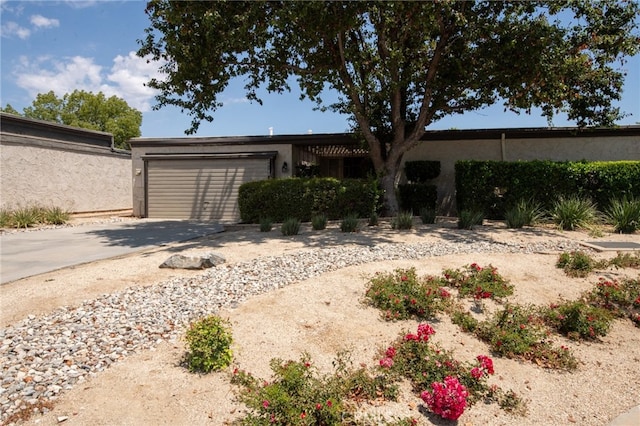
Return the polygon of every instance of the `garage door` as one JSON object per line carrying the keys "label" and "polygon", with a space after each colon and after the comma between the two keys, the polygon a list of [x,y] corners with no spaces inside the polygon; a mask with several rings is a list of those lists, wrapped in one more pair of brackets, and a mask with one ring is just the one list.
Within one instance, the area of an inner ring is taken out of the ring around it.
{"label": "garage door", "polygon": [[167,159],[147,161],[147,217],[155,218],[221,220],[238,221],[240,217],[237,200],[239,186],[246,182],[267,179],[270,175],[270,158],[211,158],[209,159]]}

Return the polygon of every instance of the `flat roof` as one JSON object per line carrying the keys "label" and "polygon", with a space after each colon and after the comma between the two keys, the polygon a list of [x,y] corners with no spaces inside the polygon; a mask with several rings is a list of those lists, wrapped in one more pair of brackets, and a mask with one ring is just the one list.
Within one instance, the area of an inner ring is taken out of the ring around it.
{"label": "flat roof", "polygon": [[[547,127],[539,128],[512,128],[449,130],[427,130],[421,140],[454,140],[499,139],[504,135],[506,139],[529,139],[557,137],[592,137],[615,136],[640,136],[640,125],[629,125],[610,128]],[[240,136],[175,137],[167,138],[135,138],[130,140],[131,145],[140,147],[149,146],[183,145],[244,145],[279,144],[308,145],[351,145],[359,142],[354,133],[325,133],[323,134],[303,134]]]}

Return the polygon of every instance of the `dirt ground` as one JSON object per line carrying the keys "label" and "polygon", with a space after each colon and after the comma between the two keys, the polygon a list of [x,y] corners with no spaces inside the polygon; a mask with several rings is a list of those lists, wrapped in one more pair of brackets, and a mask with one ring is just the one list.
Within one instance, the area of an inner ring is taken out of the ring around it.
{"label": "dirt ground", "polygon": [[[316,368],[328,373],[338,352],[348,350],[355,365],[376,366],[378,350],[387,346],[403,331],[416,329],[416,321],[383,322],[378,311],[361,303],[368,277],[378,272],[415,266],[419,274],[440,274],[444,268],[458,268],[474,262],[493,266],[516,286],[512,302],[542,305],[563,299],[574,299],[596,284],[600,275],[615,279],[640,277],[637,270],[609,270],[596,272],[586,278],[570,278],[554,266],[559,252],[527,254],[462,254],[426,258],[416,261],[389,261],[344,268],[267,293],[255,296],[236,307],[219,313],[232,322],[234,363],[230,370],[201,376],[190,373],[178,364],[185,351],[182,339],[161,342],[153,349],[135,353],[62,395],[48,414],[31,418],[26,424],[115,425],[222,425],[241,415],[244,407],[236,401],[228,373],[236,366],[262,378],[270,379],[269,361],[273,358],[298,360],[303,352],[309,353]],[[476,240],[523,243],[570,239],[576,241],[640,241],[638,235],[605,234],[598,239],[583,232],[563,232],[548,228],[509,230],[500,224],[490,224],[471,231],[456,230],[452,221],[433,225],[419,225],[411,231],[397,232],[384,225],[352,234],[341,233],[335,223],[322,233],[304,228],[299,236],[285,237],[277,230],[261,234],[256,227],[239,227],[209,237],[39,275],[0,286],[2,328],[31,314],[38,315],[136,285],[151,285],[176,276],[190,277],[204,272],[168,270],[157,267],[173,253],[197,250],[213,250],[231,263],[339,244],[346,245],[388,242],[404,243],[449,241],[460,236]],[[496,373],[489,382],[513,390],[528,402],[528,416],[515,418],[495,405],[475,404],[460,417],[459,425],[605,425],[640,403],[640,331],[628,320],[616,320],[610,332],[601,342],[575,342],[559,338],[557,343],[567,345],[581,362],[577,371],[569,373],[548,370],[526,363],[493,356]],[[421,424],[446,424],[420,413],[421,399],[406,390],[397,402],[377,406],[363,404],[360,414],[372,424],[381,424],[380,418],[413,417]],[[487,345],[462,332],[443,315],[435,325],[434,339],[462,360],[473,360],[477,354],[490,354]],[[615,252],[594,253],[596,257],[611,258]]]}

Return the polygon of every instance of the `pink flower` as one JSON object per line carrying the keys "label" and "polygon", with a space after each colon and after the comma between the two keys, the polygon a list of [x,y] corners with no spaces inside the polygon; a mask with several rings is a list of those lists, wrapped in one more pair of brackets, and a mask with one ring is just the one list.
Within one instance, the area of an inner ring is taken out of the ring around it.
{"label": "pink flower", "polygon": [[306,418],[306,414],[307,413],[303,412],[300,414],[300,418],[302,419]]}
{"label": "pink flower", "polygon": [[480,271],[482,270],[482,266],[481,268],[477,263],[473,263],[469,266],[472,268],[476,270],[476,271]]}
{"label": "pink flower", "polygon": [[424,391],[421,395],[422,399],[431,411],[446,419],[457,420],[463,413],[466,406],[466,400],[468,393],[464,385],[460,384],[457,378],[449,376],[444,379],[444,382],[435,382],[431,384],[432,392]]}
{"label": "pink flower", "polygon": [[268,400],[264,400],[262,403],[262,405],[264,408],[268,408],[270,404]]}
{"label": "pink flower", "polygon": [[393,359],[395,356],[397,352],[395,348],[393,347],[389,347],[386,351],[385,353],[387,357]]}
{"label": "pink flower", "polygon": [[451,296],[450,292],[449,292],[445,289],[444,288],[440,288],[440,297],[444,299],[449,298]]}
{"label": "pink flower", "polygon": [[478,355],[477,358],[481,365],[481,368],[485,370],[488,374],[492,375],[494,374],[494,370],[493,363],[492,359],[485,355]]}
{"label": "pink flower", "polygon": [[431,335],[435,334],[435,330],[428,324],[424,323],[426,324],[420,324],[418,325],[418,329],[417,331],[419,340],[427,341]]}
{"label": "pink flower", "polygon": [[407,341],[413,340],[415,341],[419,341],[420,339],[417,335],[409,333],[410,334],[405,335],[404,339]]}
{"label": "pink flower", "polygon": [[471,376],[476,380],[481,378],[483,374],[482,370],[480,368],[476,367],[473,367],[471,371]]}
{"label": "pink flower", "polygon": [[321,410],[323,406],[321,405],[323,404],[317,403],[315,407],[317,411],[318,410]]}
{"label": "pink flower", "polygon": [[332,402],[331,400],[327,400],[326,404],[328,407],[332,407]]}
{"label": "pink flower", "polygon": [[406,275],[402,275],[404,276],[401,276],[401,281],[403,281],[403,282],[408,280],[408,277]]}
{"label": "pink flower", "polygon": [[393,365],[394,364],[393,359],[392,359],[388,357],[386,358],[384,358],[379,361],[381,367],[386,368],[391,368]]}

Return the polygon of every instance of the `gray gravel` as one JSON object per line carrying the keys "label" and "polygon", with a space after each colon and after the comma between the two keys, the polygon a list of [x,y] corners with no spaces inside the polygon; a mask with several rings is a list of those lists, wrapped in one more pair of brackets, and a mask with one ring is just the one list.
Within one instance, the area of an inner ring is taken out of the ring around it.
{"label": "gray gravel", "polygon": [[420,259],[424,257],[466,253],[527,253],[578,250],[578,244],[569,240],[530,245],[481,242],[469,240],[450,243],[382,244],[371,246],[344,246],[302,251],[285,255],[264,257],[245,262],[221,266],[195,278],[178,278],[145,287],[139,286],[84,302],[78,306],[61,308],[48,315],[37,317],[33,315],[0,331],[0,422],[24,406],[44,400],[55,400],[60,394],[135,352],[150,348],[163,341],[180,336],[187,324],[197,318],[218,312],[222,308],[235,306],[249,297],[345,267],[379,261]]}

